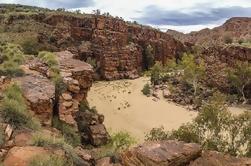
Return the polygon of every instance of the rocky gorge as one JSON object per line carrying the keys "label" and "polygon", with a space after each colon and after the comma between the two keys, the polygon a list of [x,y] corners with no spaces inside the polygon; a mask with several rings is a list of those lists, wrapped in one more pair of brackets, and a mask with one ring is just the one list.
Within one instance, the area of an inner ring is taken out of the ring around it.
{"label": "rocky gorge", "polygon": [[[96,157],[98,150],[109,143],[111,136],[104,124],[105,118],[94,109],[89,107],[87,99],[88,93],[95,80],[105,80],[134,79],[140,77],[144,70],[147,69],[146,62],[147,47],[151,45],[154,61],[160,61],[163,65],[170,59],[180,60],[183,52],[193,51],[193,44],[178,40],[171,35],[146,26],[126,22],[121,19],[99,15],[82,15],[39,9],[33,10],[29,13],[22,12],[10,13],[7,17],[5,7],[1,5],[0,23],[3,28],[0,37],[1,41],[19,44],[24,47],[22,51],[26,51],[27,41],[32,41],[32,48],[37,48],[38,53],[43,50],[54,52],[56,63],[52,65],[38,55],[29,55],[32,51],[28,53],[20,66],[23,72],[22,76],[12,77],[1,75],[0,82],[0,101],[9,96],[5,92],[8,87],[17,84],[21,90],[27,110],[32,117],[37,118],[41,127],[39,136],[49,136],[44,140],[38,138],[34,144],[34,137],[37,133],[32,129],[20,129],[5,121],[0,116],[3,141],[0,145],[0,159],[4,166],[29,166],[29,162],[36,156],[50,154],[66,158],[71,154],[80,160],[73,165],[95,165],[99,166],[116,165],[135,166],[142,165],[198,166],[202,165],[209,166],[227,165],[234,166],[246,166],[251,165],[251,159],[242,157],[238,158],[211,150],[204,150],[199,144],[182,142],[177,140],[153,141],[147,141],[135,147],[125,150],[117,155],[108,155],[100,157]],[[231,45],[220,45],[216,47],[202,48],[200,54],[205,59],[208,85],[220,89],[229,90],[221,71],[227,66],[232,66],[236,60],[251,62],[251,48]],[[63,124],[69,127],[80,136],[81,143],[72,148],[61,142],[57,142],[59,137],[65,136],[63,132],[64,128],[56,127],[55,117]],[[60,77],[60,88],[54,79],[56,72]],[[5,61],[2,50],[0,57],[0,64]],[[16,6],[17,10],[25,6]],[[53,142],[53,147],[49,142]]]}

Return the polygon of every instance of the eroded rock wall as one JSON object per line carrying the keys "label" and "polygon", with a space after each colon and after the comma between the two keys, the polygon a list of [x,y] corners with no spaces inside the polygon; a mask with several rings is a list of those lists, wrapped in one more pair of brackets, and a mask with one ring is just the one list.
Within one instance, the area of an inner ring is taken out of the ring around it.
{"label": "eroded rock wall", "polygon": [[[185,49],[184,45],[169,35],[153,28],[134,24],[130,24],[120,19],[109,17],[93,15],[84,15],[80,16],[60,13],[49,13],[32,14],[31,16],[20,13],[15,17],[5,18],[9,21],[0,20],[1,24],[11,27],[17,24],[25,28],[29,22],[31,25],[28,30],[37,37],[39,44],[50,50],[57,51],[69,50],[76,55],[76,58],[86,61],[88,57],[95,59],[97,66],[97,71],[103,79],[108,79],[108,80],[124,78],[133,78],[138,77],[144,66],[143,58],[144,50],[149,44],[153,47],[155,60],[164,62],[169,58],[174,58],[179,56]],[[24,38],[28,37],[26,31],[18,33]]]}

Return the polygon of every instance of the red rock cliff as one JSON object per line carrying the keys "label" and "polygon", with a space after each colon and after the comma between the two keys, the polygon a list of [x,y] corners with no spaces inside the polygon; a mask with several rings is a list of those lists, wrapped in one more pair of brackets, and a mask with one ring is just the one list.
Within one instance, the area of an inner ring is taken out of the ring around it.
{"label": "red rock cliff", "polygon": [[185,49],[182,43],[176,40],[169,35],[152,28],[134,24],[130,24],[120,19],[109,17],[93,15],[83,15],[79,16],[71,14],[67,14],[55,12],[50,12],[46,13],[41,13],[26,15],[21,13],[17,15],[6,18],[5,21],[0,19],[0,23],[5,26],[10,27],[9,30],[12,31],[12,27],[17,24],[21,27],[27,27],[28,23],[30,27],[18,33],[23,38],[30,37],[25,33],[30,33],[37,37],[40,44],[54,51],[62,51],[67,49],[76,55],[77,58],[86,61],[88,57],[94,59],[97,64],[97,70],[101,77],[108,80],[124,78],[134,78],[138,76],[143,67],[143,56],[144,50],[149,44],[153,47],[155,59],[161,61],[165,62],[167,58],[178,57]]}

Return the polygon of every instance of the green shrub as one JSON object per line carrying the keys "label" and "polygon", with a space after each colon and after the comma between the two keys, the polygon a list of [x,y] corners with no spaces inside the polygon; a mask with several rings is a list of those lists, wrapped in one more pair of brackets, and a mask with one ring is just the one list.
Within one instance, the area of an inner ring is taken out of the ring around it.
{"label": "green shrub", "polygon": [[32,138],[32,144],[33,146],[46,147],[63,147],[65,143],[66,144],[64,139],[63,138],[59,138],[48,136],[42,135],[42,134],[38,132],[39,133],[35,133]]}
{"label": "green shrub", "polygon": [[58,62],[56,58],[55,54],[51,53],[52,52],[43,51],[41,52],[39,52],[38,57],[39,58],[51,68],[52,67],[58,66]]}
{"label": "green shrub", "polygon": [[79,165],[81,163],[81,159],[79,157],[75,152],[73,147],[66,142],[65,142],[64,138],[56,137],[49,136],[43,135],[40,133],[35,133],[33,136],[32,141],[32,145],[35,146],[44,147],[59,148],[65,151],[67,159],[68,162],[73,163],[77,165]]}
{"label": "green shrub", "polygon": [[24,60],[24,56],[22,51],[21,50],[20,46],[12,44],[6,43],[8,44],[1,44],[0,47],[0,75],[4,75],[12,77],[19,76],[23,74],[23,72],[20,66]]}
{"label": "green shrub", "polygon": [[115,149],[116,152],[120,152],[125,150],[132,146],[132,145],[136,143],[136,140],[127,132],[120,131],[120,132],[115,133],[111,135],[111,143],[110,141],[111,146]]}
{"label": "green shrub", "polygon": [[18,64],[21,64],[24,60],[24,55],[20,46],[15,44],[7,43],[5,43],[0,45],[0,49],[1,55],[4,61],[12,61]]}
{"label": "green shrub", "polygon": [[5,137],[4,128],[0,126],[0,149],[1,147],[5,142]]}
{"label": "green shrub", "polygon": [[97,64],[96,60],[90,57],[88,57],[86,61],[86,63],[90,64],[95,70],[97,68]]}
{"label": "green shrub", "polygon": [[148,70],[154,65],[154,50],[152,46],[150,45],[149,45],[144,49],[143,60],[145,67],[145,69]]}
{"label": "green shrub", "polygon": [[90,107],[88,102],[86,101],[81,101],[79,107],[79,111],[86,112],[84,111],[88,111],[94,113],[98,113],[97,109],[95,108],[97,107]]}
{"label": "green shrub", "polygon": [[29,38],[25,40],[21,43],[21,45],[25,54],[33,55],[37,55],[39,51],[39,45],[37,41],[38,40],[33,38]]}
{"label": "green shrub", "polygon": [[119,131],[121,132],[119,132],[112,134],[110,142],[106,145],[100,148],[95,157],[96,158],[112,157],[116,156],[123,151],[129,148],[136,143],[135,137],[134,139],[128,132]]}
{"label": "green shrub", "polygon": [[2,117],[5,122],[10,124],[17,128],[24,128],[37,129],[40,127],[40,123],[34,118],[31,115],[28,111],[27,108],[25,101],[22,95],[21,89],[19,88],[17,84],[11,84],[3,93],[4,97],[0,105],[0,112]]}
{"label": "green shrub", "polygon": [[245,91],[247,86],[249,86],[251,82],[251,63],[247,62],[242,62],[240,61],[236,63],[236,64],[233,68],[229,68],[228,71],[228,78],[230,82],[231,85],[238,91],[242,98],[244,104],[247,103],[246,91]]}
{"label": "green shrub", "polygon": [[238,41],[238,45],[239,43],[240,45],[244,43],[244,40],[243,39],[239,39]]}
{"label": "green shrub", "polygon": [[155,141],[162,140],[166,140],[170,138],[170,133],[165,131],[163,126],[162,126],[158,128],[154,128],[148,133],[147,133],[145,137],[146,141]]}
{"label": "green shrub", "polygon": [[81,140],[80,136],[73,127],[69,125],[64,122],[59,120],[58,118],[54,117],[53,120],[53,126],[62,132],[62,134],[66,142],[74,147],[77,146],[81,145]]}
{"label": "green shrub", "polygon": [[196,128],[197,127],[192,124],[188,124],[190,123],[186,124],[185,124],[179,127],[179,129],[172,131],[171,136],[170,134],[169,139],[176,139],[186,142],[200,143],[198,134]]}
{"label": "green shrub", "polygon": [[163,71],[163,66],[160,62],[156,62],[154,66],[151,68],[150,72],[151,82],[153,85],[157,85],[162,81],[161,78],[161,74]]}
{"label": "green shrub", "polygon": [[6,61],[0,65],[0,75],[2,75],[14,77],[22,76],[24,73],[23,71],[18,64],[12,61]]}
{"label": "green shrub", "polygon": [[44,156],[45,155],[41,156],[38,156],[31,160],[31,161],[28,166],[72,166],[72,164],[70,163],[65,159],[61,157],[54,155]]}
{"label": "green shrub", "polygon": [[224,38],[224,43],[227,44],[232,44],[233,42],[233,40],[230,35],[226,35]]}
{"label": "green shrub", "polygon": [[148,94],[149,96],[151,92],[151,88],[149,84],[147,82],[147,85],[146,83],[141,91],[143,94],[147,96]]}

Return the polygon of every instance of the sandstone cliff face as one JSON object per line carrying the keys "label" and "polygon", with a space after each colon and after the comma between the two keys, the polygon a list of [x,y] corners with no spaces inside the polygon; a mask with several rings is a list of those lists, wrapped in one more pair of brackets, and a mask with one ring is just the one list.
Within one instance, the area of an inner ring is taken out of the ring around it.
{"label": "sandstone cliff face", "polygon": [[[102,145],[108,142],[109,136],[105,127],[103,123],[104,121],[104,116],[97,113],[93,113],[86,110],[81,112],[79,108],[81,102],[86,102],[87,95],[88,91],[92,85],[93,81],[93,70],[92,66],[80,60],[74,58],[72,53],[68,51],[64,51],[55,53],[59,66],[60,73],[62,77],[63,81],[65,85],[65,91],[59,97],[58,101],[54,101],[53,105],[58,104],[58,110],[59,119],[64,122],[75,127],[76,130],[78,130],[82,138],[82,143],[89,143],[96,146]],[[48,81],[51,75],[49,69],[47,65],[37,58],[34,58],[28,62],[28,66],[29,70],[34,71],[42,75],[46,76]],[[44,94],[46,91],[41,90],[41,94]],[[55,88],[51,93],[55,95]],[[35,80],[29,79],[30,83]],[[38,85],[39,88],[45,88],[42,86]],[[52,107],[50,110],[52,114]],[[36,105],[37,102],[33,103]]]}
{"label": "sandstone cliff face", "polygon": [[224,46],[220,46],[216,47],[211,47],[204,49],[203,50],[201,54],[205,60],[206,64],[207,79],[206,80],[207,85],[214,87],[218,87],[220,89],[224,90],[228,89],[229,84],[227,82],[228,80],[226,74],[226,68],[230,66],[233,67],[237,62],[238,61],[244,61],[251,62],[251,48],[244,47],[238,46],[228,46],[222,47]]}
{"label": "sandstone cliff face", "polygon": [[[85,60],[89,57],[91,57],[97,61],[97,65],[101,75],[105,79],[112,80],[110,79],[131,78],[136,78],[143,67],[142,59],[144,50],[149,44],[154,48],[154,52],[156,60],[165,62],[167,58],[177,57],[184,50],[184,46],[167,34],[161,32],[147,27],[132,25],[128,24],[122,20],[100,16],[92,16],[81,18],[76,18],[69,16],[53,15],[42,20],[47,24],[53,26],[56,28],[53,35],[56,40],[56,44],[59,50],[63,43],[67,43],[68,40],[76,43],[76,45],[67,47],[78,54],[77,58]],[[60,26],[62,24],[67,27],[62,30]],[[46,41],[46,39],[42,39],[42,41]]]}
{"label": "sandstone cliff face", "polygon": [[[79,103],[86,100],[88,90],[89,90],[92,85],[93,79],[93,68],[88,64],[79,60],[73,58],[73,54],[67,51],[63,51],[61,52],[56,52],[57,60],[59,64],[60,73],[63,79],[65,85],[66,90],[59,98],[58,104],[59,110],[59,116],[60,120],[72,125],[77,125],[74,119],[75,118],[75,114],[79,109]],[[28,66],[29,70],[33,70],[46,77],[49,82],[53,82],[48,80],[51,76],[49,69],[47,65],[37,58],[34,58],[28,62]],[[55,95],[55,88],[50,90],[50,92]],[[45,87],[36,85],[42,89]],[[41,90],[41,93],[44,94],[44,90]],[[31,82],[34,80],[30,79],[29,81]]]}
{"label": "sandstone cliff face", "polygon": [[75,57],[85,61],[89,58],[95,59],[97,66],[97,71],[103,79],[108,79],[108,80],[124,78],[133,78],[138,77],[139,73],[143,68],[143,60],[144,49],[150,44],[154,50],[154,55],[156,60],[164,62],[169,58],[174,58],[179,56],[185,49],[182,43],[167,34],[148,27],[126,23],[125,21],[116,18],[93,15],[84,15],[80,16],[68,15],[61,13],[51,12],[43,13],[27,15],[21,13],[14,16],[9,17],[5,19],[0,16],[0,24],[7,27],[8,31],[12,32],[12,27],[16,24],[21,27],[27,27],[27,25],[32,25],[28,28],[18,33],[23,39],[30,37],[27,30],[37,38],[39,43],[46,47],[55,51],[69,50],[76,55]]}
{"label": "sandstone cliff face", "polygon": [[69,124],[76,125],[74,118],[75,118],[75,114],[79,109],[79,105],[81,101],[85,101],[87,96],[87,93],[89,89],[92,85],[93,77],[93,70],[91,66],[90,65],[79,60],[73,59],[73,55],[69,52],[68,51],[64,51],[62,52],[58,52],[56,53],[59,64],[61,76],[63,77],[63,80],[67,87],[67,91],[63,94],[62,95],[59,100],[59,115],[60,120],[64,121]]}

